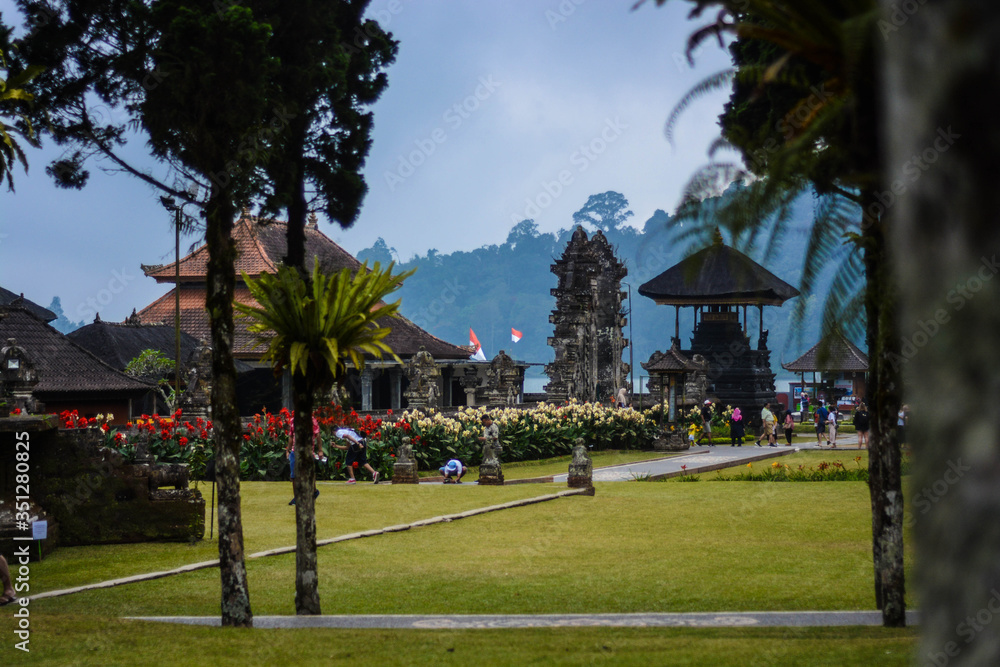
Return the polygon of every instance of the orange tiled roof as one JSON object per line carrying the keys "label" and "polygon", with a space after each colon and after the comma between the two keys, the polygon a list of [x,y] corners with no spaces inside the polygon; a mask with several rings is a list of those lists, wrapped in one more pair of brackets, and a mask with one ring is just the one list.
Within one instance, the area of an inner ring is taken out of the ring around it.
{"label": "orange tiled roof", "polygon": [[[237,277],[244,272],[253,278],[265,273],[275,273],[287,252],[287,221],[261,220],[245,215],[234,226],[233,233],[237,256],[235,267]],[[357,269],[361,263],[316,228],[307,226],[305,230],[305,253],[310,265],[313,257],[319,257],[322,269],[328,273],[344,268]],[[180,282],[204,282],[207,271],[208,255],[207,246],[203,245],[180,260]],[[144,273],[162,283],[175,283],[175,272],[174,263],[161,265],[143,266]]]}

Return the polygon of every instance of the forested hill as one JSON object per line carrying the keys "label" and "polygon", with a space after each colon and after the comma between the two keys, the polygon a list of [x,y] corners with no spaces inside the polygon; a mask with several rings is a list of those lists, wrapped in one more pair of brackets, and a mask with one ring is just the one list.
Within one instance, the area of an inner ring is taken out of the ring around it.
{"label": "forested hill", "polygon": [[[572,224],[556,233],[541,233],[533,220],[525,220],[512,227],[505,243],[443,255],[433,249],[402,264],[401,269],[418,268],[397,294],[402,298],[401,312],[430,333],[455,344],[467,344],[470,326],[475,332],[490,359],[502,348],[517,360],[545,364],[554,358],[547,341],[553,330],[548,318],[556,303],[550,292],[557,282],[549,267],[563,252],[576,224],[582,224],[589,234],[600,228],[629,270],[625,282],[630,284],[634,305],[631,320],[636,376],[641,373],[640,362],[645,362],[656,349],[666,350],[673,334],[674,308],[655,305],[653,301],[638,294],[638,286],[675,264],[694,249],[675,241],[677,234],[667,213],[660,209],[638,228],[625,223],[632,214],[624,197],[620,193],[610,192],[592,196],[585,207],[573,216]],[[789,338],[793,300],[781,308],[766,307],[764,326],[768,330],[773,369],[781,375],[780,363],[791,361],[815,343],[819,332],[818,317],[809,317],[800,337]],[[764,258],[751,250],[752,257],[792,286],[799,286],[813,202],[807,197],[796,206],[796,220],[779,253]],[[381,238],[373,246],[358,253],[358,258],[389,263],[396,251]],[[691,333],[691,308],[681,312],[681,343],[688,346]],[[755,345],[757,326],[755,309],[751,311],[750,328]],[[511,341],[511,327],[524,333],[518,344]],[[541,374],[542,367],[536,367],[529,374]],[[822,295],[809,301],[822,303]]]}

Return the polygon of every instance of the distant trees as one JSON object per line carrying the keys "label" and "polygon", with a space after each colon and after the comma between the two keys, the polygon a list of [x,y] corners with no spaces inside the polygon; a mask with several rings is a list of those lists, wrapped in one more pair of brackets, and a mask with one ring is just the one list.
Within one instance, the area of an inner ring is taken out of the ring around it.
{"label": "distant trees", "polygon": [[622,194],[614,191],[608,191],[603,193],[591,195],[583,207],[573,214],[573,223],[588,226],[600,230],[605,233],[621,228],[629,218],[633,216],[633,212],[629,208],[629,202]]}

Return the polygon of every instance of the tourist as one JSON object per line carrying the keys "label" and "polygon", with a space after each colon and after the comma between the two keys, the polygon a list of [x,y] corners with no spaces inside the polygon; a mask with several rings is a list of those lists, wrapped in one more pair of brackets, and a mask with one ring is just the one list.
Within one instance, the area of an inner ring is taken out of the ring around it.
{"label": "tourist", "polygon": [[[821,438],[826,432],[827,428],[826,419],[827,421],[828,412],[821,402],[814,414],[814,418],[817,440],[817,444],[821,446],[822,443]],[[830,444],[828,439],[827,444]]]}
{"label": "tourist", "polygon": [[808,394],[809,393],[803,392],[801,396],[800,424],[801,422],[802,424],[809,413],[809,408],[810,402]]}
{"label": "tourist", "polygon": [[786,441],[786,446],[791,446],[792,442],[794,426],[794,421],[791,410],[786,410],[784,416],[783,424]]}
{"label": "tourist", "polygon": [[17,601],[18,597],[13,588],[8,564],[4,556],[0,554],[0,584],[2,584],[3,593],[0,597],[0,606],[4,606]]}
{"label": "tourist", "polygon": [[745,423],[740,408],[735,408],[730,418],[731,446],[741,447],[745,434]]}
{"label": "tourist", "polygon": [[863,444],[867,449],[868,445],[870,426],[870,416],[865,402],[861,401],[856,411],[852,420],[856,430],[858,441],[857,449],[861,449]]}
{"label": "tourist", "polygon": [[768,446],[772,447],[776,447],[776,436],[775,432],[776,420],[774,414],[770,411],[768,403],[765,403],[761,412],[761,417],[763,428],[763,432],[756,442],[756,446],[761,446],[761,441],[766,437],[768,442]]}
{"label": "tourist", "polygon": [[334,443],[330,444],[337,449],[347,451],[345,466],[349,475],[348,484],[356,484],[354,468],[363,467],[372,475],[373,484],[378,484],[379,472],[373,469],[368,461],[364,439],[352,429],[345,427],[341,427],[335,431],[335,438],[346,441],[350,444],[345,445]]}
{"label": "tourist", "polygon": [[617,396],[617,407],[623,409],[629,407],[629,399],[627,389],[623,387],[619,389]]}
{"label": "tourist", "polygon": [[[295,469],[295,465],[296,461],[295,456],[294,417],[289,417],[289,438],[285,450],[286,458],[288,459],[290,468],[290,479],[293,483],[294,489]],[[327,461],[326,455],[322,455],[322,449],[320,449],[320,455],[317,454],[317,442],[319,438],[320,427],[317,419],[314,415],[313,420],[313,457],[323,463]],[[315,499],[320,494],[319,490],[315,488],[313,496]],[[295,497],[287,504],[292,505],[296,504]]]}
{"label": "tourist", "polygon": [[713,409],[712,411],[713,406],[711,400],[705,400],[703,405],[701,408],[702,432],[698,439],[696,444],[700,444],[702,440],[707,437],[709,446],[714,446],[712,440],[712,428],[711,424]]}
{"label": "tourist", "polygon": [[458,484],[462,483],[461,479],[468,470],[459,459],[451,459],[443,466],[439,468],[444,484],[454,483]]}
{"label": "tourist", "polygon": [[493,423],[491,416],[487,413],[481,417],[481,423],[483,427],[483,435],[478,438],[479,441],[486,442],[490,442],[498,457],[501,451],[501,447],[499,441],[499,430],[497,425]]}
{"label": "tourist", "polygon": [[906,428],[909,416],[909,406],[904,403],[899,411],[897,417],[897,445],[903,445],[906,443]]}
{"label": "tourist", "polygon": [[831,403],[828,409],[827,421],[828,427],[828,440],[827,444],[836,449],[836,440],[839,414],[838,414],[836,405]]}

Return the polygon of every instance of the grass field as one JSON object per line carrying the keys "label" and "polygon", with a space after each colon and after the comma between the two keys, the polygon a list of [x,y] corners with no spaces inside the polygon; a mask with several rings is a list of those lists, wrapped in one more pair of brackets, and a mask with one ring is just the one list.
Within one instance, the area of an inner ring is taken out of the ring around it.
{"label": "grass field", "polygon": [[[568,455],[539,460],[509,463],[503,463],[503,469],[505,480],[529,479],[567,473],[569,464],[572,459],[572,455]],[[649,452],[626,450],[607,450],[589,452],[595,468],[619,465],[633,462],[657,459],[680,455],[679,453],[659,452]],[[478,466],[471,466],[462,482],[478,480]],[[423,477],[440,477],[440,473],[433,471],[423,471],[419,474]]]}
{"label": "grass field", "polygon": [[[320,593],[325,614],[647,612],[873,609],[868,491],[864,483],[765,484],[761,483],[661,484],[619,482],[598,484],[596,497],[576,496],[411,530],[331,545],[319,549]],[[134,615],[219,615],[219,571],[210,569],[148,582],[32,602],[32,664],[326,664],[348,659],[359,664],[569,664],[788,665],[908,664],[916,644],[914,631],[873,628],[751,629],[556,628],[525,630],[348,631],[344,630],[226,630],[122,621],[119,617]],[[549,493],[566,487],[546,483],[496,487],[424,485],[329,485],[321,486],[318,521],[320,538]],[[213,558],[216,546],[207,541],[199,544],[99,546],[61,549],[31,568],[33,593]],[[248,552],[295,543],[288,483],[243,484],[245,533]],[[247,561],[254,614],[294,614],[294,554]],[[0,630],[6,637],[10,616],[0,611]]]}

